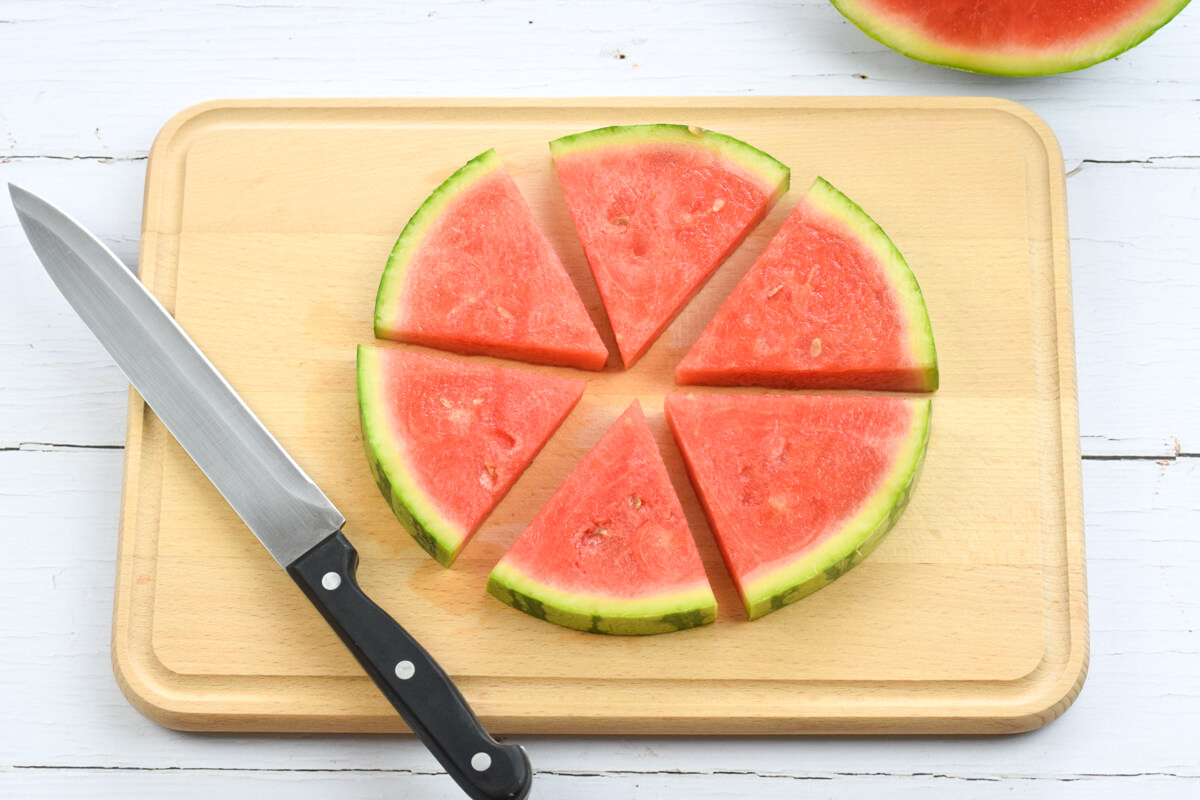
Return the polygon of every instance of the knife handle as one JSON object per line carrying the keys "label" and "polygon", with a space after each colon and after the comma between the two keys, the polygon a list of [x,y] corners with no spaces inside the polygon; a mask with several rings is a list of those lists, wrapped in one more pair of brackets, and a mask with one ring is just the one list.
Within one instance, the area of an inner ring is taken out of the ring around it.
{"label": "knife handle", "polygon": [[451,679],[416,640],[363,592],[355,579],[359,555],[340,530],[323,540],[287,567],[287,571],[329,623],[392,705],[463,790],[474,800],[522,800],[529,792],[533,774],[528,757],[521,746],[499,744],[486,732]]}

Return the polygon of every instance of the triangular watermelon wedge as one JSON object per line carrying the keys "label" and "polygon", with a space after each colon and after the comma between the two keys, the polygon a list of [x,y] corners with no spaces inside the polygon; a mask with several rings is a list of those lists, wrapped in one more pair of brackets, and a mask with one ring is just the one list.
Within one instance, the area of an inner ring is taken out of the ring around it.
{"label": "triangular watermelon wedge", "polygon": [[364,443],[374,478],[396,516],[421,547],[447,567],[578,402],[586,386],[585,382],[473,362],[435,357],[404,350],[358,346],[358,391]]}
{"label": "triangular watermelon wedge", "polygon": [[789,395],[674,395],[666,399],[666,414],[717,542],[751,620],[782,607],[827,585],[862,560],[894,525],[908,503],[922,464],[929,435],[931,404],[927,398]]}
{"label": "triangular watermelon wedge", "polygon": [[715,619],[716,602],[682,509],[639,403],[635,401],[577,466],[492,571],[487,590],[502,601],[533,616],[573,629],[610,634],[655,634],[711,623]]}
{"label": "triangular watermelon wedge", "polygon": [[788,188],[789,170],[777,160],[737,139],[691,126],[661,124],[604,128],[557,139],[549,144],[564,195],[608,315],[625,367],[632,366]]}
{"label": "triangular watermelon wedge", "polygon": [[566,271],[494,149],[488,150],[459,169],[430,195],[405,226],[389,258],[378,289],[375,314],[375,333],[378,338],[414,343],[465,354],[485,354],[529,362],[601,370],[609,355]]}
{"label": "triangular watermelon wedge", "polygon": [[676,382],[682,385],[764,386],[779,388],[819,388],[930,391],[938,387],[938,368],[931,327],[920,287],[899,251],[881,228],[857,205],[822,178],[818,178],[676,368]]}

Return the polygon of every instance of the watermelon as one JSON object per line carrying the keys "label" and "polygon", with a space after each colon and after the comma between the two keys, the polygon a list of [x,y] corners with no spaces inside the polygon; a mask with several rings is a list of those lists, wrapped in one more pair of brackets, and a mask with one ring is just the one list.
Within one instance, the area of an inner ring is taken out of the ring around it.
{"label": "watermelon", "polygon": [[781,388],[848,388],[911,391],[934,390],[938,384],[938,372],[932,332],[922,293],[903,257],[882,229],[858,206],[822,178],[818,178],[676,368],[676,382],[682,385],[754,385]]}
{"label": "watermelon", "polygon": [[407,223],[390,255],[378,289],[375,313],[375,333],[378,338],[415,343],[465,354],[485,354],[536,363],[601,370],[609,355],[563,266],[495,150],[489,150],[464,165],[433,192]]}
{"label": "watermelon", "polygon": [[768,212],[789,185],[789,169],[770,156],[734,138],[691,126],[658,124],[604,128],[557,139],[549,144],[564,195],[607,312],[624,365],[629,368],[639,359],[695,293]]}
{"label": "watermelon", "polygon": [[970,71],[1013,76],[1043,75],[1081,69],[1114,57],[1140,43],[1165,24],[1188,4],[1187,0],[953,0],[832,0],[834,6],[861,30],[883,44],[914,59]]}
{"label": "watermelon", "polygon": [[818,590],[860,562],[893,526],[907,505],[922,463],[929,434],[931,404],[928,398],[790,395],[673,395],[666,399],[666,416],[684,457],[689,475],[750,618],[757,618]]}
{"label": "watermelon", "polygon": [[635,401],[591,450],[521,534],[489,576],[487,590],[502,601],[533,616],[574,629],[609,634],[655,634],[706,624],[715,620],[716,603],[682,509],[639,403]]}
{"label": "watermelon", "polygon": [[436,357],[404,350],[358,347],[358,392],[364,443],[373,476],[397,518],[423,549],[447,567],[581,398],[585,382],[473,362]]}

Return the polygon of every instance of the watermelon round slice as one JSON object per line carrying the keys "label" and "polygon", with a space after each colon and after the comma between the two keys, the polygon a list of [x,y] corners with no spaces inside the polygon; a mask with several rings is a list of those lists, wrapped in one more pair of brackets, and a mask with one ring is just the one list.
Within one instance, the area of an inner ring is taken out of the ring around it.
{"label": "watermelon round slice", "polygon": [[487,590],[502,601],[533,616],[574,629],[609,634],[655,634],[711,623],[715,619],[716,603],[681,506],[639,404],[635,401],[577,466],[492,571]]}
{"label": "watermelon round slice", "polygon": [[856,204],[819,177],[705,329],[676,369],[676,382],[683,385],[752,385],[782,388],[853,388],[927,392],[938,387],[938,368],[931,327],[921,290],[901,254],[881,228]]}
{"label": "watermelon round slice", "polygon": [[564,195],[611,324],[625,367],[633,365],[788,188],[789,170],[777,160],[739,140],[692,126],[661,124],[604,128],[561,138],[549,144]]}
{"label": "watermelon round slice", "polygon": [[1041,75],[1077,70],[1114,57],[1140,43],[1165,24],[1188,4],[1187,0],[947,0],[832,0],[834,6],[869,36],[900,53],[922,61],[976,72],[1015,76]]}
{"label": "watermelon round slice", "polygon": [[415,343],[466,354],[485,354],[530,362],[602,370],[609,355],[563,266],[495,150],[488,150],[459,169],[430,195],[405,226],[389,258],[378,289],[375,314],[375,333],[378,338]]}
{"label": "watermelon round slice", "polygon": [[358,347],[358,391],[364,442],[373,475],[397,518],[423,549],[447,567],[578,402],[585,388],[585,382],[478,363],[434,357],[404,350]]}
{"label": "watermelon round slice", "polygon": [[830,583],[861,561],[893,526],[906,506],[922,464],[929,433],[931,403],[925,398],[845,396],[670,395],[666,401],[667,418],[684,457],[690,477],[751,620],[783,607]]}

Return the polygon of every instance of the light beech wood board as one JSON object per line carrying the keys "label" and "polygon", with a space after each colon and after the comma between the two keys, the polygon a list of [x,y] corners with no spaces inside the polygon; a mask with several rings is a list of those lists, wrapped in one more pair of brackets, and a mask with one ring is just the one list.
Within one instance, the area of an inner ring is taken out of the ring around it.
{"label": "light beech wood board", "polygon": [[[1013,732],[1038,727],[1063,712],[1078,691],[1086,669],[1087,643],[1076,389],[1061,155],[1046,124],[1022,106],[993,99],[689,99],[670,100],[221,101],[187,110],[168,123],[150,152],[140,274],[281,442],[347,517],[347,533],[361,553],[363,586],[435,655],[494,732],[572,733]],[[833,585],[763,620],[747,623],[661,414],[673,367],[818,173],[862,205],[892,236],[921,282],[933,324],[942,376],[924,474],[907,512],[876,553]],[[354,379],[354,345],[370,341],[375,287],[395,237],[428,192],[468,158],[496,146],[559,253],[614,356],[602,374],[550,369],[588,380],[586,396],[449,571],[429,559],[396,523],[369,475],[358,428]],[[202,730],[395,731],[404,726],[331,631],[135,394],[130,406],[113,640],[114,665],[126,694],[147,716],[173,727]],[[792,167],[792,189],[632,370],[620,370],[602,307],[561,197],[545,142],[560,135],[605,124],[682,121],[741,137]],[[520,614],[484,593],[486,573],[569,471],[635,396],[646,408],[722,607],[717,624],[690,631],[643,638],[604,637],[562,629]]]}

